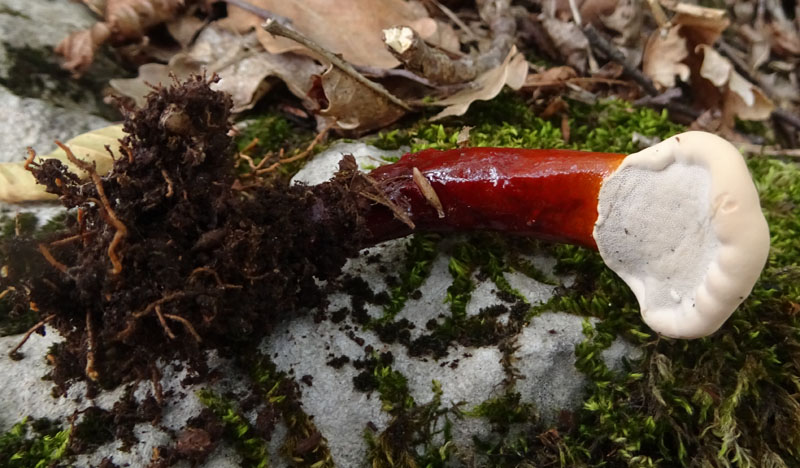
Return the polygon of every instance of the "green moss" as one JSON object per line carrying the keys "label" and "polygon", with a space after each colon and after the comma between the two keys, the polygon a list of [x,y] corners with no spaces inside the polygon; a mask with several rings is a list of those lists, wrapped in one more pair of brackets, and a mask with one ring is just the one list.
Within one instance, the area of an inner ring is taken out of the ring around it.
{"label": "green moss", "polygon": [[47,420],[30,420],[26,418],[13,426],[8,432],[0,434],[0,466],[11,468],[42,468],[53,466],[64,456],[69,440],[69,429],[61,430],[54,422]]}
{"label": "green moss", "polygon": [[208,389],[203,389],[198,392],[198,398],[205,405],[225,424],[226,436],[233,444],[237,452],[243,459],[243,466],[250,467],[265,468],[269,466],[269,455],[267,442],[256,434],[255,430],[236,408],[236,403]]}
{"label": "green moss", "polygon": [[[590,378],[589,392],[578,417],[578,427],[566,440],[571,453],[578,453],[582,462],[590,466],[622,465],[649,466],[796,466],[800,461],[800,403],[797,396],[800,368],[800,324],[797,317],[800,247],[795,234],[800,227],[796,209],[800,204],[800,170],[797,165],[764,159],[749,160],[771,230],[772,246],[769,262],[753,292],[716,335],[695,341],[675,341],[657,337],[644,327],[639,317],[636,301],[625,285],[604,267],[596,254],[565,246],[554,248],[561,269],[579,275],[576,287],[551,302],[550,307],[603,319],[594,327],[585,324],[586,340],[576,348],[576,367]],[[641,345],[644,356],[621,373],[610,371],[601,359],[601,353],[619,335]]]}
{"label": "green moss", "polygon": [[267,152],[272,151],[277,151],[292,142],[296,143],[300,139],[300,135],[296,135],[293,130],[292,126],[288,120],[281,116],[273,114],[267,114],[258,117],[248,122],[236,139],[238,151],[241,151],[250,145],[255,139],[259,140],[255,146],[250,146],[251,153],[262,155]]}
{"label": "green moss", "polygon": [[378,324],[386,324],[391,322],[397,313],[401,311],[410,295],[420,287],[430,274],[433,262],[438,254],[438,248],[439,236],[433,235],[414,235],[408,243],[405,252],[403,269],[400,273],[399,284],[391,289],[389,302],[384,308],[383,316],[378,320]]}
{"label": "green moss", "polygon": [[[453,408],[444,408],[441,401],[442,389],[439,382],[433,380],[432,385],[433,397],[431,401],[422,405],[406,404],[401,407],[394,407],[392,420],[387,428],[378,435],[368,429],[364,433],[368,445],[367,464],[374,468],[417,468],[444,468],[453,454],[452,429],[452,419],[458,412]],[[396,389],[401,389],[404,385],[397,385]],[[408,403],[409,396],[402,399]],[[396,377],[391,378],[398,384]]]}
{"label": "green moss", "polygon": [[299,401],[299,394],[296,383],[287,374],[277,371],[274,364],[265,356],[257,354],[250,364],[250,375],[256,387],[266,404],[272,406],[281,416],[288,429],[288,433],[282,448],[284,455],[298,466],[309,466],[315,468],[332,468],[334,464],[326,441],[313,422],[303,409]]}

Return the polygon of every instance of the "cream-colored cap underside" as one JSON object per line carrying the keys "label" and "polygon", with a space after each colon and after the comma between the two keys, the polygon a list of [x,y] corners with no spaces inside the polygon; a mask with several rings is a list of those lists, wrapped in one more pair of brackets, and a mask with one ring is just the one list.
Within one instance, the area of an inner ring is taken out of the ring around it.
{"label": "cream-colored cap underside", "polygon": [[628,156],[616,171],[603,182],[598,202],[598,219],[593,233],[603,260],[631,287],[639,302],[644,321],[657,333],[676,338],[694,338],[708,335],[717,330],[750,292],[766,260],[769,247],[769,231],[759,205],[758,196],[742,157],[730,143],[716,136],[702,132],[688,132],[671,138],[643,151]]}

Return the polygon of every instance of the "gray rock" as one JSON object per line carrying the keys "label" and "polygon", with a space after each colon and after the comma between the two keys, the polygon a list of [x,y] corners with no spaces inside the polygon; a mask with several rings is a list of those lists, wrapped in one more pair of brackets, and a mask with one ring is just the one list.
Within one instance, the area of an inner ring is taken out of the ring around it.
{"label": "gray rock", "polygon": [[314,156],[312,160],[293,177],[292,182],[297,183],[301,182],[311,186],[329,180],[338,168],[338,164],[344,154],[353,154],[360,168],[365,169],[373,168],[387,163],[386,158],[392,158],[402,156],[407,150],[382,150],[374,146],[359,142],[351,142],[341,141],[331,145],[328,149]]}
{"label": "gray rock", "polygon": [[105,51],[99,54],[96,62],[85,76],[79,79],[72,78],[69,73],[61,69],[54,48],[65,37],[72,32],[88,27],[96,20],[87,8],[78,2],[39,0],[0,0],[0,104],[3,110],[0,119],[0,161],[12,161],[25,157],[25,146],[33,146],[39,153],[46,153],[53,149],[53,138],[65,140],[91,129],[108,125],[108,119],[117,118],[117,113],[103,102],[100,91],[112,76],[123,76],[127,73],[113,62]]}
{"label": "gray rock", "polygon": [[[277,369],[295,377],[300,388],[302,407],[326,439],[334,461],[341,467],[365,466],[368,445],[363,435],[367,429],[382,431],[391,423],[391,416],[383,410],[379,392],[365,393],[357,389],[353,379],[362,371],[353,362],[370,357],[370,351],[393,354],[392,370],[405,376],[410,395],[419,406],[433,400],[432,381],[440,384],[442,406],[469,410],[506,392],[506,359],[498,344],[477,347],[454,344],[441,359],[413,355],[403,344],[383,342],[374,331],[364,329],[349,316],[335,323],[330,316],[334,310],[351,306],[351,296],[343,290],[329,295],[328,318],[320,321],[310,314],[282,323],[261,345],[262,352],[271,358]],[[583,317],[555,311],[540,313],[517,332],[511,361],[522,376],[513,388],[525,402],[533,403],[545,421],[554,421],[561,409],[576,410],[580,405],[586,378],[574,368],[575,346],[583,340]],[[8,360],[5,353],[19,337],[0,338],[0,374],[16,376],[0,382],[0,431],[27,415],[63,418],[89,403],[80,399],[80,385],[67,396],[55,400],[49,395],[50,384],[39,379],[48,370],[43,357],[55,337],[51,334],[44,338],[34,335],[23,350],[28,357],[20,363]],[[127,454],[119,452],[116,441],[78,459],[78,465],[97,463],[106,455],[113,455],[114,461],[142,467],[149,459],[153,447],[171,442],[171,436],[202,408],[193,388],[182,388],[179,383],[184,376],[172,365],[164,367],[162,381],[165,391],[171,390],[161,428],[137,425],[140,442]],[[448,270],[450,244],[445,240],[417,299],[409,299],[396,317],[414,323],[411,340],[423,334],[430,319],[452,314],[445,300],[453,279]],[[346,264],[344,273],[361,278],[376,292],[390,290],[386,272],[395,273],[404,260],[407,238],[379,244]],[[474,452],[473,437],[492,438],[491,425],[481,418],[464,416],[453,427],[454,466],[480,466],[480,455]],[[505,273],[506,280],[533,305],[546,301],[555,294],[555,286],[538,282],[518,272]],[[482,308],[501,303],[495,283],[473,275],[475,285],[466,315],[476,315]],[[220,369],[225,378],[213,384],[218,390],[245,396],[248,390],[242,375],[224,361],[210,357],[211,366]],[[342,153],[330,153],[307,164],[305,181],[327,180]],[[639,350],[619,338],[602,356],[610,368],[618,369],[623,359],[637,357]],[[204,466],[237,466],[238,459],[235,453],[224,444]],[[272,451],[271,466],[289,466],[277,453],[288,430],[280,424],[271,443]],[[538,253],[527,258],[548,275],[562,282],[573,280],[553,275],[553,259]],[[110,392],[94,402],[107,408],[120,395]],[[336,369],[328,363],[333,357],[347,356],[350,362]],[[367,304],[367,313],[376,318],[383,313],[382,308]],[[141,384],[136,395],[144,397],[150,391],[149,384]],[[304,383],[306,374],[312,377],[310,384]]]}
{"label": "gray rock", "polygon": [[43,100],[14,95],[6,88],[0,86],[0,108],[2,109],[5,122],[0,125],[0,163],[24,160],[27,156],[26,147],[32,147],[40,154],[46,154],[55,149],[54,139],[64,141],[83,133],[110,125],[109,121],[101,117],[89,114],[84,111],[56,106]]}

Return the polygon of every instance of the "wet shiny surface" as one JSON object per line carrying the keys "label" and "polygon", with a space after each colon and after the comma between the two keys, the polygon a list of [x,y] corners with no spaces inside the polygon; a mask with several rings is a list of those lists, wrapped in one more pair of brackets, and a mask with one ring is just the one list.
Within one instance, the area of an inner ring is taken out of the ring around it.
{"label": "wet shiny surface", "polygon": [[[603,179],[616,169],[626,155],[565,150],[540,150],[497,148],[466,148],[446,151],[429,150],[403,156],[399,162],[375,170],[370,174],[384,189],[388,197],[406,211],[416,226],[416,231],[434,231],[439,232],[481,230],[501,231],[578,244],[596,248],[591,232],[597,217],[597,198]],[[408,234],[412,231],[400,223],[384,207],[377,207],[368,217],[376,239],[381,240]],[[412,167],[417,167],[430,182],[444,209],[445,217],[439,218],[436,211],[425,199],[412,178]]]}

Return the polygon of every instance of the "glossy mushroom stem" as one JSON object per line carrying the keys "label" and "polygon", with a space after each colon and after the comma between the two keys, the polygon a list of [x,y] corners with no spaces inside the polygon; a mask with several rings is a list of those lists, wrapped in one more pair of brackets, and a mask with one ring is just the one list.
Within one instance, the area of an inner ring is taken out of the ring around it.
{"label": "glossy mushroom stem", "polygon": [[398,162],[375,169],[370,175],[379,185],[386,197],[408,216],[414,228],[403,222],[385,206],[373,205],[367,215],[367,222],[374,243],[405,236],[414,232],[441,232],[487,230],[533,236],[545,239],[597,248],[592,232],[598,215],[597,208],[598,193],[604,179],[618,167],[626,155],[565,150],[490,148],[466,148],[444,151],[428,150],[403,156]]}

